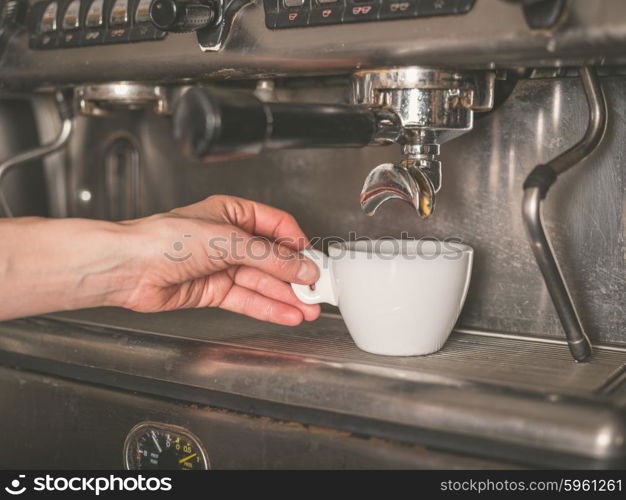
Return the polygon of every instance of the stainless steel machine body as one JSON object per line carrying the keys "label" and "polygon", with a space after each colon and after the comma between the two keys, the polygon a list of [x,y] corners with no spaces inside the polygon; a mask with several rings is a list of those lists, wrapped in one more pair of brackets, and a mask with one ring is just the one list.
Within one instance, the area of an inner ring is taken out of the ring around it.
{"label": "stainless steel machine body", "polygon": [[[523,180],[534,166],[557,155],[584,134],[587,118],[587,106],[580,81],[575,76],[558,79],[529,79],[519,82],[513,94],[497,111],[478,119],[472,131],[444,145],[441,155],[450,184],[439,193],[437,213],[427,220],[417,220],[409,207],[393,202],[374,217],[364,217],[357,203],[363,180],[373,164],[400,159],[400,151],[394,146],[369,148],[362,150],[303,150],[267,152],[256,158],[204,165],[179,157],[167,118],[147,112],[121,112],[107,120],[78,117],[77,133],[70,142],[67,160],[70,190],[68,213],[74,216],[107,217],[108,198],[102,178],[108,146],[122,136],[135,146],[142,161],[142,191],[138,214],[148,214],[196,201],[212,194],[224,193],[253,198],[291,211],[311,237],[399,236],[404,232],[413,237],[459,238],[476,248],[476,269],[460,325],[483,330],[556,337],[562,337],[562,331],[527,242],[520,212]],[[563,177],[550,194],[544,216],[577,304],[581,305],[589,334],[594,342],[621,342],[626,324],[622,309],[626,299],[624,270],[623,209],[624,176],[620,166],[622,125],[618,117],[609,113],[609,125],[603,142],[591,158]],[[341,102],[346,88],[329,84],[323,88],[311,87],[280,90],[280,99]],[[613,109],[625,104],[624,77],[601,77],[603,89]],[[86,202],[81,199],[81,191],[88,190],[92,198]]]}
{"label": "stainless steel machine body", "polygon": [[[205,29],[137,43],[34,50],[28,29],[15,28],[0,58],[0,121],[28,110],[37,130],[25,119],[16,135],[0,137],[0,163],[28,148],[54,141],[62,128],[52,92],[61,88],[74,93],[76,113],[67,146],[37,164],[7,172],[3,190],[15,215],[38,212],[48,215],[122,219],[166,210],[219,193],[248,197],[290,211],[311,238],[406,237],[458,238],[475,249],[474,270],[467,301],[449,344],[438,354],[420,358],[385,358],[361,353],[354,347],[336,310],[329,308],[318,322],[289,330],[215,311],[189,311],[147,316],[107,308],[0,323],[0,373],[2,420],[13,445],[31,433],[43,404],[48,406],[50,432],[19,453],[17,465],[121,467],[124,437],[138,422],[153,421],[185,427],[201,440],[213,467],[461,467],[534,466],[623,467],[626,462],[626,188],[624,164],[626,73],[621,65],[626,44],[626,4],[618,0],[570,0],[554,25],[546,29],[530,29],[519,4],[497,0],[450,3],[470,10],[453,15],[272,30],[284,12],[260,1],[235,6],[223,39]],[[265,151],[256,157],[205,164],[183,157],[173,136],[171,112],[186,89],[193,86],[255,92],[262,102],[379,106],[397,113],[414,141],[357,149],[332,148]],[[590,109],[576,68],[594,65],[607,105],[606,133],[595,150],[556,182],[543,204],[543,224],[594,352],[588,363],[576,363],[570,358],[559,319],[527,240],[521,211],[524,180],[535,166],[559,156],[584,136]],[[375,164],[401,165],[405,154],[425,168],[438,204],[431,218],[418,219],[414,207],[391,199],[372,217],[365,217],[358,203],[363,183]],[[433,89],[367,83],[382,70],[391,75],[401,67],[458,74],[462,85],[439,88],[436,95],[459,98],[445,124],[412,120],[416,102]],[[78,463],[61,446],[77,428],[75,445],[90,458]],[[36,177],[46,185],[47,211],[31,201],[38,196]],[[390,1],[375,1],[379,18]],[[52,446],[57,451],[47,463],[41,455]],[[0,454],[0,464],[9,463],[9,454]],[[416,13],[429,2],[416,0]]]}

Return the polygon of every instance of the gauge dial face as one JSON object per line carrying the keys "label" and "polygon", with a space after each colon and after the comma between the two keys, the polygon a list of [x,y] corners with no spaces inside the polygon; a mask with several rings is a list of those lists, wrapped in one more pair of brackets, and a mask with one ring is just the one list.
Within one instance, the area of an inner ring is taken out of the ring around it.
{"label": "gauge dial face", "polygon": [[205,451],[199,440],[187,430],[179,427],[165,424],[149,423],[143,423],[134,427],[129,434],[124,445],[125,468],[132,470],[158,469],[163,470],[206,470],[210,468]]}

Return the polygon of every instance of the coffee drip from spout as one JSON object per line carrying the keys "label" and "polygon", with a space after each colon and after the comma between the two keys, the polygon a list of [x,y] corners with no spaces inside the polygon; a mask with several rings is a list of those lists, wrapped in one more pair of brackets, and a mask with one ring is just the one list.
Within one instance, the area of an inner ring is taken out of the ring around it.
{"label": "coffee drip from spout", "polygon": [[381,205],[391,199],[399,199],[411,204],[420,218],[427,218],[432,214],[435,207],[435,194],[441,189],[441,162],[435,159],[440,149],[438,144],[418,142],[418,139],[423,139],[425,134],[420,134],[402,147],[403,157],[399,162],[381,164],[374,168],[366,178],[360,197],[361,208],[368,216],[372,216]]}
{"label": "coffee drip from spout", "polygon": [[353,103],[386,110],[396,115],[402,128],[394,142],[401,144],[403,157],[399,162],[381,164],[373,169],[366,178],[360,197],[361,208],[368,215],[374,215],[380,206],[390,199],[399,199],[410,204],[421,218],[429,218],[435,209],[436,195],[442,187],[442,164],[437,158],[440,151],[440,144],[470,130],[473,125],[473,111],[488,111],[493,105],[493,87],[496,76],[490,72],[458,72],[417,67],[406,67],[380,70],[366,70],[355,73],[353,80]]}

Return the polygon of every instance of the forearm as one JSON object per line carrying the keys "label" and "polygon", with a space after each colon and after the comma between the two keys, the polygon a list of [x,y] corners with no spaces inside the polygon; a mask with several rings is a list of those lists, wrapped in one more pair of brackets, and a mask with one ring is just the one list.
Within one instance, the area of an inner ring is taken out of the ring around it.
{"label": "forearm", "polygon": [[0,219],[0,320],[4,320],[49,312],[107,305],[118,305],[122,292],[133,287],[130,262],[131,256],[127,254],[129,234],[124,225],[110,222],[81,219],[47,219],[30,218]]}
{"label": "forearm", "polygon": [[[50,312],[104,306],[118,306],[142,312],[155,312],[184,308],[219,307],[288,326],[319,317],[319,306],[302,304],[297,298],[288,283],[313,284],[318,278],[318,267],[297,252],[308,239],[291,215],[274,208],[234,197],[216,196],[170,212],[133,220],[114,222],[79,219],[54,219],[32,218],[0,219],[0,321]],[[275,242],[297,242],[291,247]],[[219,242],[227,247],[214,248],[213,243]]]}

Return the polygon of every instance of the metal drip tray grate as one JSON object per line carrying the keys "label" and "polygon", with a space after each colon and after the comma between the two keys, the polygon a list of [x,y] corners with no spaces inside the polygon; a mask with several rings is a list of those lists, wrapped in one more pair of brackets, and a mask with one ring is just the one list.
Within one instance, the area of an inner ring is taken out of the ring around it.
{"label": "metal drip tray grate", "polygon": [[340,316],[325,315],[317,321],[292,328],[269,324],[218,310],[195,310],[146,315],[115,309],[100,309],[95,317],[89,310],[54,315],[68,320],[212,342],[244,348],[289,354],[337,363],[358,371],[366,371],[407,380],[465,380],[541,391],[579,394],[601,392],[623,373],[626,367],[626,351],[596,347],[592,361],[588,363],[573,362],[566,343],[552,340],[540,341],[515,337],[462,332],[454,332],[442,350],[429,356],[407,357],[390,357],[370,354],[356,348]]}

